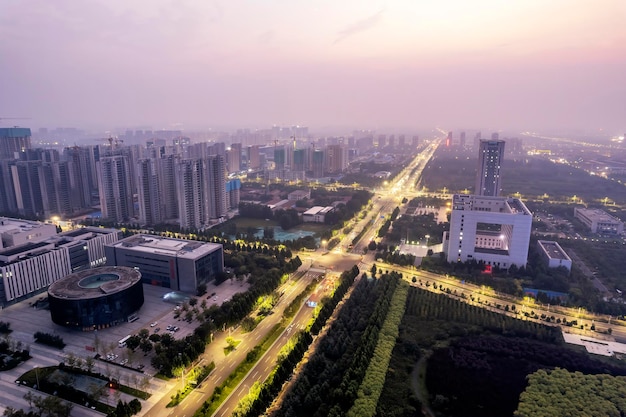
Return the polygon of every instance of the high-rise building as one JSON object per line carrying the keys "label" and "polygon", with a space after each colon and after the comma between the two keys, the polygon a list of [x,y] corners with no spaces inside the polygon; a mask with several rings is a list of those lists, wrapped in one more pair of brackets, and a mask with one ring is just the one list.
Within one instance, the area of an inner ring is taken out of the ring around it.
{"label": "high-rise building", "polygon": [[412,147],[417,147],[419,144],[419,137],[418,135],[414,135],[412,138]]}
{"label": "high-rise building", "polygon": [[347,168],[348,164],[347,148],[342,145],[329,145],[326,149],[326,171],[333,174],[340,173]]}
{"label": "high-rise building", "polygon": [[218,219],[226,215],[228,204],[226,190],[226,175],[225,160],[223,155],[213,155],[208,158],[207,163],[207,185],[208,207],[208,213],[209,219]]}
{"label": "high-rise building", "polygon": [[200,229],[208,224],[208,220],[207,205],[208,207],[206,184],[206,161],[202,159],[182,159],[176,166],[176,185],[178,204],[179,223],[181,228],[192,229]]}
{"label": "high-rise building", "polygon": [[76,190],[76,196],[81,207],[90,207],[93,203],[93,196],[97,195],[98,185],[98,181],[96,173],[96,159],[94,151],[98,148],[92,146],[84,147],[73,146],[73,147],[65,148],[63,154],[64,159],[69,160],[72,165],[72,169],[74,173]]}
{"label": "high-rise building", "polygon": [[228,205],[228,209],[237,209],[240,201],[240,195],[241,183],[240,179],[236,178],[235,179],[229,180],[226,184],[226,190]]}
{"label": "high-rise building", "polygon": [[79,196],[76,190],[76,174],[74,173],[73,166],[69,161],[61,161],[59,162],[44,162],[42,165],[44,176],[44,186],[46,190],[47,204],[44,204],[49,213],[45,213],[46,215],[50,214],[55,215],[70,216],[81,209],[90,206],[81,206]]}
{"label": "high-rise building", "polygon": [[12,178],[12,165],[14,165],[13,161],[6,159],[4,160],[0,159],[0,213],[18,213],[15,191]]}
{"label": "high-rise building", "polygon": [[466,135],[465,131],[461,131],[463,132],[460,132],[459,139],[460,145],[461,147],[465,147],[466,141]]}
{"label": "high-rise building", "polygon": [[278,171],[282,172],[285,168],[286,160],[286,156],[285,147],[283,146],[276,146],[274,150],[274,157],[275,169]]}
{"label": "high-rise building", "polygon": [[100,204],[103,218],[119,222],[125,222],[133,217],[133,196],[131,178],[131,170],[126,156],[118,155],[114,156],[101,157],[97,165],[99,185]]}
{"label": "high-rise building", "polygon": [[227,154],[227,167],[229,173],[237,172],[241,171],[242,143],[232,143],[230,149]]}
{"label": "high-rise building", "polygon": [[140,159],[137,164],[138,190],[138,196],[139,220],[141,224],[148,225],[153,225],[161,223],[164,219],[161,212],[162,204],[160,181],[158,165],[159,160],[155,158],[148,158],[146,159]]}
{"label": "high-rise building", "polygon": [[453,132],[451,131],[449,131],[446,138],[446,147],[450,147],[452,144],[452,138]]}
{"label": "high-rise building", "polygon": [[499,196],[501,189],[501,166],[504,156],[504,148],[505,142],[500,140],[481,140],[479,146],[479,155],[478,168],[476,182],[475,194],[483,196]]}
{"label": "high-rise building", "polygon": [[169,155],[164,155],[159,162],[159,181],[161,189],[161,204],[162,206],[161,213],[164,220],[175,219],[179,217],[178,210],[178,198],[176,176],[176,167],[180,160],[180,156],[171,154]]}
{"label": "high-rise building", "polygon": [[310,153],[309,149],[302,148],[294,150],[293,154],[293,162],[292,171],[304,171],[308,170],[308,161],[309,159],[308,154]]}
{"label": "high-rise building", "polygon": [[22,215],[33,217],[48,216],[51,214],[48,202],[45,175],[43,168],[43,164],[41,160],[33,161],[18,161],[11,166],[13,182],[18,212]]}
{"label": "high-rise building", "polygon": [[0,128],[0,159],[6,158],[11,159],[15,157],[15,152],[21,152],[31,148],[31,130],[28,128]]}
{"label": "high-rise building", "polygon": [[252,170],[256,170],[261,168],[260,150],[260,146],[256,145],[246,147],[247,153],[247,168]]}
{"label": "high-rise building", "polygon": [[324,152],[320,149],[315,149],[312,154],[312,164],[313,178],[319,178],[323,177],[324,173]]}

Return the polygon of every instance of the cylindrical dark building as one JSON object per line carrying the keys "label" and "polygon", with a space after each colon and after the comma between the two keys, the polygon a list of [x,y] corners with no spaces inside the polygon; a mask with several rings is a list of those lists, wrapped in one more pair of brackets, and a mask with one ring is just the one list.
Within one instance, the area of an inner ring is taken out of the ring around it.
{"label": "cylindrical dark building", "polygon": [[89,331],[109,327],[126,321],[140,309],[144,302],[144,298],[140,272],[133,268],[114,266],[107,266],[73,273],[50,285],[48,291],[51,316],[53,323],[83,331]]}

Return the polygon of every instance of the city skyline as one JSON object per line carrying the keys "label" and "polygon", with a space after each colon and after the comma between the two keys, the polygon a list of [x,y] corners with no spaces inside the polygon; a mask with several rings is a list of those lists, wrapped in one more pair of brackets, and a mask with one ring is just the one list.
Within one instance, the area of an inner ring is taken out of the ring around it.
{"label": "city skyline", "polygon": [[[53,3],[4,2],[0,7],[0,46],[3,98],[0,102],[1,125],[108,127],[149,125],[159,128],[199,129],[240,126],[303,125],[313,127],[412,128],[431,125],[482,127],[486,130],[517,129],[583,128],[620,135],[624,133],[622,75],[626,69],[626,31],[622,25],[626,6],[620,1],[604,1],[600,6],[581,1],[528,2],[508,3],[490,1],[470,2],[345,2],[339,5],[327,2],[303,3],[195,2],[80,3],[71,0]],[[26,124],[10,117],[30,117]]]}

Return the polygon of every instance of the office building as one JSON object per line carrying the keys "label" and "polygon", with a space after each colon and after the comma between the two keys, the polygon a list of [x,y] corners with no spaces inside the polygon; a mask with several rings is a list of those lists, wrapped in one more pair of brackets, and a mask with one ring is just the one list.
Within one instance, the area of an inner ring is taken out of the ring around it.
{"label": "office building", "polygon": [[504,150],[505,142],[498,140],[480,140],[479,147],[479,153],[478,168],[476,182],[475,194],[483,196],[499,196],[501,191],[501,167],[504,156]]}
{"label": "office building", "polygon": [[572,260],[557,242],[552,241],[538,240],[538,249],[544,261],[549,268],[565,267],[570,272],[572,265]]}
{"label": "office building", "polygon": [[196,294],[199,285],[206,284],[215,278],[217,274],[223,271],[223,247],[219,244],[168,238],[150,235],[135,235],[105,247],[108,266],[115,266],[136,267],[142,273],[142,282],[192,294]]}
{"label": "office building", "polygon": [[598,209],[574,208],[574,216],[587,226],[591,232],[606,235],[618,235],[623,233],[624,229],[624,223],[619,219],[609,214],[602,210]]}
{"label": "office building", "polygon": [[[28,241],[23,243],[0,250],[0,305],[5,306],[33,296],[42,292],[52,283],[77,270],[104,265],[104,244],[115,242],[121,238],[121,232],[117,230],[92,227],[79,229],[51,236],[47,225],[30,230],[31,234],[39,234],[41,239],[27,239],[23,236],[19,238],[19,242]],[[19,232],[13,236],[20,236]]]}
{"label": "office building", "polygon": [[444,251],[449,262],[483,261],[487,264],[495,267],[507,269],[512,265],[520,267],[526,265],[527,261],[532,221],[532,214],[526,207],[521,200],[513,198],[457,194],[453,196],[450,223],[450,231],[444,233]]}
{"label": "office building", "polygon": [[0,250],[35,242],[40,242],[56,235],[57,231],[56,226],[52,224],[20,219],[16,219],[4,217],[0,217]]}

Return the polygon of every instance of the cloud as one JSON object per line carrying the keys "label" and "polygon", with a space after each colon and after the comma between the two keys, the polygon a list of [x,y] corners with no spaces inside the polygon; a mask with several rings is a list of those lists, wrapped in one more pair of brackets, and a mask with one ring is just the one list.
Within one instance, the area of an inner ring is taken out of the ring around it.
{"label": "cloud", "polygon": [[351,36],[368,30],[376,26],[382,20],[384,9],[382,9],[374,14],[364,19],[358,21],[349,25],[345,28],[337,33],[337,37],[332,44],[336,44]]}

